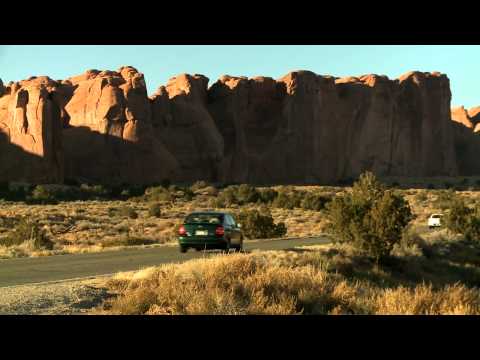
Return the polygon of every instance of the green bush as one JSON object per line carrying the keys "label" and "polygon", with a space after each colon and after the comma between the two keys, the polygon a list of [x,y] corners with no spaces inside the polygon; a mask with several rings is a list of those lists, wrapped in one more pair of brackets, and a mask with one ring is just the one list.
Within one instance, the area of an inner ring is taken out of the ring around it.
{"label": "green bush", "polygon": [[278,192],[272,189],[268,188],[259,191],[259,195],[261,202],[270,204],[271,203],[273,202],[278,195]]}
{"label": "green bush", "polygon": [[183,188],[183,199],[187,201],[191,201],[194,197],[195,195],[193,191],[189,188],[185,188],[184,190]]}
{"label": "green bush", "polygon": [[236,188],[236,197],[238,205],[242,205],[251,203],[255,203],[259,200],[260,196],[259,192],[257,191],[255,187],[247,184],[242,184]]}
{"label": "green bush", "polygon": [[94,185],[82,184],[80,187],[80,192],[81,192],[84,199],[97,199],[108,198],[110,194],[110,192],[102,185]]}
{"label": "green bush", "polygon": [[138,217],[138,213],[132,208],[128,206],[122,206],[118,208],[110,208],[108,209],[108,213],[110,217],[118,216],[123,217],[127,217],[131,219],[137,219]]}
{"label": "green bush", "polygon": [[225,207],[229,207],[234,204],[237,204],[236,193],[236,186],[228,186],[228,187],[221,191],[217,198],[216,199],[215,203],[216,207],[225,208]]}
{"label": "green bush", "polygon": [[330,223],[329,230],[336,241],[352,243],[357,248],[364,251],[378,261],[390,254],[395,244],[401,241],[404,230],[412,218],[412,213],[408,202],[399,194],[392,190],[387,190],[385,186],[379,182],[371,172],[365,172],[354,185],[351,192],[334,198],[327,206],[327,210]]}
{"label": "green bush", "polygon": [[282,237],[287,233],[287,229],[284,223],[275,224],[273,218],[268,210],[263,210],[262,213],[257,210],[245,210],[236,215],[237,222],[240,223],[242,227],[242,231],[247,238],[251,239],[274,238]]}
{"label": "green bush", "polygon": [[295,190],[291,190],[288,188],[281,190],[278,195],[275,199],[272,204],[275,207],[281,208],[288,209],[300,208],[302,201],[303,197],[303,193]]}
{"label": "green bush", "polygon": [[166,188],[162,186],[159,186],[155,187],[151,187],[146,189],[144,197],[146,201],[165,202],[172,202],[174,199],[174,197],[170,191]]}
{"label": "green bush", "polygon": [[46,234],[44,230],[36,223],[23,219],[21,219],[15,228],[14,231],[9,234],[9,236],[0,239],[0,245],[9,246],[19,245],[26,242],[30,243],[34,249],[53,249],[53,243]]}
{"label": "green bush", "polygon": [[58,204],[58,200],[57,200],[55,191],[52,190],[42,185],[37,185],[34,189],[31,196],[27,197],[27,202],[33,204]]}
{"label": "green bush", "polygon": [[451,201],[450,210],[445,217],[445,224],[448,230],[453,233],[458,233],[463,235],[467,241],[480,241],[480,208],[473,209],[466,206],[464,199],[457,197]]}
{"label": "green bush", "polygon": [[161,207],[159,203],[154,203],[150,205],[148,212],[149,216],[153,217],[157,217],[157,218],[161,216]]}
{"label": "green bush", "polygon": [[203,181],[196,181],[190,188],[190,190],[194,192],[199,190],[204,189],[210,186],[207,182]]}
{"label": "green bush", "polygon": [[303,197],[303,198],[300,205],[303,209],[307,210],[311,210],[318,211],[323,210],[328,202],[331,201],[331,197],[324,195],[307,192]]}
{"label": "green bush", "polygon": [[420,192],[416,194],[414,198],[415,200],[416,201],[422,203],[429,199],[428,198],[427,194],[424,193],[424,192]]}
{"label": "green bush", "polygon": [[435,206],[443,210],[447,209],[451,206],[452,200],[454,200],[456,196],[456,195],[455,191],[450,189],[451,190],[442,190],[438,192],[437,198],[434,203]]}

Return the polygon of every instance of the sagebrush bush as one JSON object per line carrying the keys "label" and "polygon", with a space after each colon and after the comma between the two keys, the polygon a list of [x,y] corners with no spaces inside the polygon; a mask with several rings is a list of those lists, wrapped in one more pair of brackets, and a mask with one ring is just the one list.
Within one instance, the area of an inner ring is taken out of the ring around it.
{"label": "sagebrush bush", "polygon": [[25,219],[21,219],[13,231],[6,237],[0,239],[0,245],[11,246],[20,245],[24,243],[29,243],[30,246],[35,249],[52,249],[54,244],[47,235],[45,231],[36,223]]}
{"label": "sagebrush bush", "polygon": [[452,200],[456,199],[456,194],[454,190],[450,189],[451,190],[443,190],[439,191],[436,199],[434,203],[435,206],[443,210],[447,209],[450,207]]}
{"label": "sagebrush bush", "polygon": [[302,199],[302,193],[294,190],[290,191],[283,189],[278,193],[278,196],[274,200],[272,204],[274,207],[286,209],[292,209],[301,207]]}
{"label": "sagebrush bush", "polygon": [[56,193],[50,189],[42,185],[37,185],[34,189],[31,196],[27,197],[27,202],[32,203],[45,205],[46,204],[58,204],[58,201],[56,197]]}
{"label": "sagebrush bush", "polygon": [[284,223],[275,224],[273,218],[268,210],[263,210],[261,213],[257,210],[244,210],[237,214],[236,218],[237,222],[241,224],[242,228],[242,231],[246,237],[250,239],[273,238],[281,237],[285,235],[287,231],[287,229]]}
{"label": "sagebrush bush", "polygon": [[203,189],[204,189],[210,186],[206,181],[198,181],[194,183],[190,188],[193,192]]}
{"label": "sagebrush bush", "polygon": [[229,207],[233,205],[244,205],[256,202],[261,199],[259,191],[253,186],[245,184],[240,185],[231,185],[222,190],[216,199],[215,204],[218,207]]}
{"label": "sagebrush bush", "polygon": [[420,192],[416,194],[414,198],[415,200],[416,201],[421,203],[427,201],[428,199],[428,198],[427,194],[423,192]]}
{"label": "sagebrush bush", "polygon": [[278,195],[278,192],[272,189],[268,188],[259,191],[259,196],[262,203],[264,203],[269,204],[273,202]]}
{"label": "sagebrush bush", "polygon": [[108,210],[110,218],[111,217],[118,216],[123,217],[127,217],[131,219],[137,219],[138,217],[138,213],[132,207],[126,206],[125,205],[118,208],[109,208]]}
{"label": "sagebrush bush", "polygon": [[148,211],[149,216],[153,217],[157,217],[157,218],[161,216],[161,207],[159,203],[154,203],[150,205]]}
{"label": "sagebrush bush", "polygon": [[404,230],[412,218],[412,212],[407,201],[393,190],[387,190],[385,186],[379,182],[371,172],[365,172],[354,185],[351,192],[334,198],[327,206],[328,215],[330,222],[329,230],[337,241],[352,243],[356,247],[364,251],[377,260],[389,255],[394,245],[400,242]]}
{"label": "sagebrush bush", "polygon": [[174,197],[170,191],[166,188],[162,186],[156,186],[158,187],[153,187],[147,188],[145,192],[144,199],[148,201],[163,202],[172,202],[174,199]]}
{"label": "sagebrush bush", "polygon": [[118,237],[103,242],[103,246],[107,247],[118,246],[132,246],[149,245],[154,243],[154,241],[153,240],[135,236],[133,236],[127,233]]}
{"label": "sagebrush bush", "polygon": [[467,241],[480,241],[480,208],[477,207],[473,209],[466,206],[464,199],[458,196],[452,199],[451,200],[449,210],[445,217],[445,224],[448,230],[454,233],[458,233],[463,235]]}
{"label": "sagebrush bush", "polygon": [[305,193],[301,202],[301,208],[305,209],[306,210],[313,210],[318,211],[323,210],[328,202],[331,201],[331,197],[328,196],[323,194],[318,194],[312,193],[306,192],[308,193]]}

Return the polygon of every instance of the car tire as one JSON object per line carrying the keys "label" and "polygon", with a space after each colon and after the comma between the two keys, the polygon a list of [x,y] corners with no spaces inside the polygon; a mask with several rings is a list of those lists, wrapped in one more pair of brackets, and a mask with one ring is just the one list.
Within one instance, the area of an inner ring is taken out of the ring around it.
{"label": "car tire", "polygon": [[187,247],[180,245],[180,248],[179,249],[181,253],[186,253],[188,249]]}
{"label": "car tire", "polygon": [[228,253],[229,253],[231,246],[231,240],[229,239],[227,239],[226,244],[224,246],[224,250]]}
{"label": "car tire", "polygon": [[242,240],[241,238],[240,243],[237,247],[236,245],[236,251],[238,252],[242,252],[243,250],[243,238]]}

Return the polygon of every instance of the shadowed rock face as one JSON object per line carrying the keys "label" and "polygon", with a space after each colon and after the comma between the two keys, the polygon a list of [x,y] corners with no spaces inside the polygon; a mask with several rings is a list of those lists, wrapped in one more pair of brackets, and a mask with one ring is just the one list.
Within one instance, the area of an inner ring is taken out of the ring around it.
{"label": "shadowed rock face", "polygon": [[453,132],[455,139],[455,146],[456,156],[460,174],[467,176],[476,175],[480,174],[480,161],[478,161],[478,155],[480,152],[480,107],[475,107],[467,110],[462,106],[457,108],[452,109],[452,120],[454,120]]}
{"label": "shadowed rock face", "polygon": [[168,179],[175,181],[193,181],[202,179],[212,181],[261,183],[329,183],[356,177],[365,170],[371,170],[380,175],[405,176],[427,176],[480,174],[480,166],[475,158],[477,147],[473,132],[479,121],[480,108],[450,110],[450,91],[448,77],[439,73],[410,72],[395,80],[376,75],[342,78],[323,76],[307,71],[294,71],[277,80],[265,77],[252,78],[223,76],[208,89],[208,80],[205,76],[183,74],[173,78],[149,99],[143,75],[132,67],[123,67],[116,71],[90,70],[81,75],[58,81],[40,77],[6,85],[0,82],[0,130],[4,144],[11,144],[35,156],[22,159],[17,167],[3,154],[1,167],[0,180],[23,180],[33,182],[61,182],[63,177],[102,182],[150,183]]}
{"label": "shadowed rock face", "polygon": [[397,80],[374,75],[337,79],[326,76],[319,76],[309,71],[291,72],[277,81],[269,78],[258,78],[250,79],[225,76],[212,86],[209,92],[209,109],[225,141],[225,154],[220,171],[223,181],[250,182],[297,183],[314,182],[327,183],[358,176],[363,170],[372,170],[380,175],[426,176],[439,175],[456,175],[457,171],[450,117],[450,94],[448,77],[440,74],[410,73]]}
{"label": "shadowed rock face", "polygon": [[180,168],[179,174],[176,178],[177,181],[193,181],[199,179],[206,179],[212,181],[218,181],[217,169],[223,155],[224,141],[216,127],[213,119],[207,108],[207,91],[208,79],[201,75],[192,75],[183,74],[169,80],[168,84],[159,88],[157,92],[151,99],[153,133],[156,139],[160,140],[179,162]]}

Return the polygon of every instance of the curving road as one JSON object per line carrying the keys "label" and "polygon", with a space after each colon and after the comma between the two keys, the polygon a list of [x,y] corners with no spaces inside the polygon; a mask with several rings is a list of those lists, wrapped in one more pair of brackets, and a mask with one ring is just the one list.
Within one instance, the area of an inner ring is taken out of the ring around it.
{"label": "curving road", "polygon": [[[133,271],[145,267],[168,263],[178,263],[191,259],[211,256],[217,252],[197,252],[190,250],[184,254],[179,253],[178,248],[170,246],[156,248],[136,249],[72,255],[60,255],[36,258],[23,258],[0,260],[0,287],[20,285],[64,280],[97,276],[111,274],[122,271]],[[318,237],[244,241],[244,248],[246,252],[254,250],[284,250],[299,246],[325,244],[330,241],[325,237]]]}

